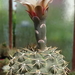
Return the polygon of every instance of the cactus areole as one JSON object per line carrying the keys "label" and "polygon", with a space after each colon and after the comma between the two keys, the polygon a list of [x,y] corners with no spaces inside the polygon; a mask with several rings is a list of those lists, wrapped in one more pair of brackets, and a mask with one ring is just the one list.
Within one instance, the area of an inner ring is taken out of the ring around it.
{"label": "cactus areole", "polygon": [[26,10],[28,13],[30,17],[34,23],[35,30],[35,34],[38,46],[39,49],[44,50],[46,46],[46,26],[45,22],[47,13],[48,12],[49,4],[54,0],[15,0],[21,3],[22,5],[27,6],[28,10]]}

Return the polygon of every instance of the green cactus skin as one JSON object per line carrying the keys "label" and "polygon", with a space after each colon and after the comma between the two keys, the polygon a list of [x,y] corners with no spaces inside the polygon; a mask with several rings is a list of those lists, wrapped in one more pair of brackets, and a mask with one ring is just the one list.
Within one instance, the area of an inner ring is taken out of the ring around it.
{"label": "green cactus skin", "polygon": [[45,20],[41,20],[36,16],[33,18],[35,30],[35,34],[38,46],[39,49],[44,50],[46,46],[46,29]]}
{"label": "green cactus skin", "polygon": [[68,63],[63,59],[64,57],[64,56],[60,54],[60,50],[56,50],[57,48],[56,47],[52,48],[50,47],[46,47],[45,50],[41,51],[42,50],[34,51],[33,51],[29,49],[25,48],[16,52],[10,61],[9,66],[10,67],[7,73],[7,75],[67,75],[67,70],[66,72]]}

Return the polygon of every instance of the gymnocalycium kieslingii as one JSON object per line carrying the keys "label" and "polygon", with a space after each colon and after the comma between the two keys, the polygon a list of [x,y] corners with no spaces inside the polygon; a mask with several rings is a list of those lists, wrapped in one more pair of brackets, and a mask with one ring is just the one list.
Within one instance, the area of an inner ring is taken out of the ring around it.
{"label": "gymnocalycium kieslingii", "polygon": [[60,50],[55,50],[57,49],[56,47],[52,48],[53,47],[47,47],[46,44],[46,26],[45,22],[49,6],[50,2],[51,4],[53,0],[15,0],[28,8],[28,10],[26,10],[28,13],[30,17],[34,24],[35,31],[35,35],[37,42],[37,48],[36,46],[28,48],[24,48],[17,51],[14,55],[10,61],[9,65],[8,63],[9,68],[7,72],[7,75],[67,75],[68,68],[67,67],[68,63],[63,59],[64,57],[61,53],[60,55]]}

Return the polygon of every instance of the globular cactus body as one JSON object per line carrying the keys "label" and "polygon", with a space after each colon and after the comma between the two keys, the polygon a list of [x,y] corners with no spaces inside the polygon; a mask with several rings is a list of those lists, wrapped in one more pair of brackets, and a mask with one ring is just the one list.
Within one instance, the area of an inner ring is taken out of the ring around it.
{"label": "globular cactus body", "polygon": [[67,64],[68,64],[63,58],[63,54],[62,56],[59,52],[61,51],[55,49],[58,49],[56,47],[52,48],[50,47],[46,47],[48,48],[44,48],[46,49],[42,51],[41,50],[33,51],[29,49],[25,48],[22,50],[20,50],[14,54],[13,58],[10,60],[9,67],[10,67],[7,73],[7,75],[67,75],[67,70],[66,72],[67,68]]}

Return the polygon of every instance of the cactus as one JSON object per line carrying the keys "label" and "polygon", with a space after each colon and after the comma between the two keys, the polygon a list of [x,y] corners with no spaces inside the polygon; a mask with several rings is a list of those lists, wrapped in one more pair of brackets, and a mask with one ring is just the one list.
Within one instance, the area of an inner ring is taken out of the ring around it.
{"label": "cactus", "polygon": [[54,47],[55,48],[50,47],[46,47],[46,49],[42,51],[38,49],[39,50],[33,51],[36,49],[28,49],[26,48],[18,50],[14,55],[10,61],[9,65],[9,69],[7,73],[7,75],[67,75],[67,72],[68,68],[67,67],[68,63],[63,59],[64,57],[64,56],[60,54],[60,50],[55,50],[58,48]]}
{"label": "cactus", "polygon": [[14,55],[10,61],[11,62],[7,65],[9,66],[8,70],[7,75],[67,75],[68,69],[67,67],[68,63],[63,59],[64,57],[61,53],[60,55],[60,50],[55,50],[57,49],[56,47],[52,48],[53,47],[47,47],[46,44],[46,26],[45,22],[48,9],[48,6],[50,2],[51,4],[52,0],[34,0],[30,1],[30,2],[29,4],[29,0],[28,1],[27,3],[27,0],[23,1],[25,0],[15,0],[18,1],[25,6],[29,7],[28,8],[27,12],[28,12],[30,17],[34,23],[35,30],[35,34],[37,42],[37,46],[35,48],[35,45],[33,49],[32,45],[30,48],[26,48],[18,50]]}

